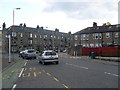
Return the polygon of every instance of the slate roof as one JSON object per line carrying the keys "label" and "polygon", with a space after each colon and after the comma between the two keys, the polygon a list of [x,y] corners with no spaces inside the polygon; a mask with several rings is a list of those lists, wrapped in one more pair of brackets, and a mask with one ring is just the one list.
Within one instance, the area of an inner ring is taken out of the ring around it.
{"label": "slate roof", "polygon": [[84,34],[97,33],[111,32],[120,32],[120,24],[115,25],[103,26],[92,27],[88,27],[82,30],[75,33],[73,34],[75,35]]}
{"label": "slate roof", "polygon": [[[18,31],[22,33],[23,32],[27,32],[38,33],[46,35],[51,35],[56,31],[44,29],[40,28],[39,29],[30,27],[17,26],[12,26],[7,29],[8,30],[12,30],[13,28],[14,27],[14,31]],[[63,34],[63,35],[68,33],[59,32],[59,34]]]}

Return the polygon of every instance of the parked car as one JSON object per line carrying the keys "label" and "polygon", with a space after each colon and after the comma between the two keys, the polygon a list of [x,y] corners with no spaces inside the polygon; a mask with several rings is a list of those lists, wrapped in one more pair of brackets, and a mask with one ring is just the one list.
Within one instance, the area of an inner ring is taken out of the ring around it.
{"label": "parked car", "polygon": [[25,50],[19,52],[19,57],[23,57],[23,55],[25,52]]}
{"label": "parked car", "polygon": [[44,65],[47,63],[53,62],[57,64],[59,64],[58,57],[58,55],[55,51],[51,50],[48,50],[44,51],[39,55],[38,60],[39,58],[39,63],[40,63]]}
{"label": "parked car", "polygon": [[32,58],[36,59],[36,50],[32,49],[28,49],[24,51],[22,55],[23,58],[25,59]]}

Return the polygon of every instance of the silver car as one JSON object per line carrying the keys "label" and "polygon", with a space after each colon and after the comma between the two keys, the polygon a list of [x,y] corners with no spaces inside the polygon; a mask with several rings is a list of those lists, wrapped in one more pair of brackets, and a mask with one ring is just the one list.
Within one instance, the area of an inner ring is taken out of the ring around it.
{"label": "silver car", "polygon": [[25,59],[32,58],[36,59],[36,50],[32,49],[28,49],[26,50],[25,50],[23,55],[21,56]]}
{"label": "silver car", "polygon": [[59,64],[58,57],[58,55],[55,51],[51,50],[48,50],[44,51],[39,55],[38,60],[39,58],[39,63],[40,63],[44,65],[47,63],[53,62],[57,64]]}

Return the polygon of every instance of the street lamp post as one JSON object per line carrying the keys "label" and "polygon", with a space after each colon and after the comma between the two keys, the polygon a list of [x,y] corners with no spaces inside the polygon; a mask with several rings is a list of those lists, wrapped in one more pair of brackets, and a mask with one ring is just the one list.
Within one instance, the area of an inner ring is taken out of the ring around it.
{"label": "street lamp post", "polygon": [[[8,38],[9,36],[9,63],[11,63],[11,34],[9,34]],[[14,21],[15,17],[15,10],[20,10],[22,8],[14,8],[13,11],[13,32],[14,30],[14,23],[15,19]],[[14,60],[14,55],[13,58]]]}

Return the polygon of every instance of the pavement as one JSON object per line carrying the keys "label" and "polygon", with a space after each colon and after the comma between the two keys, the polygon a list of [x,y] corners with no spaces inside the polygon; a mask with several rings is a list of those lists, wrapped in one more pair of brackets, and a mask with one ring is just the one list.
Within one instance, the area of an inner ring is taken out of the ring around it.
{"label": "pavement", "polygon": [[18,74],[20,73],[21,68],[23,65],[25,61],[26,60],[24,60],[21,58],[19,58],[18,54],[12,54],[11,57],[11,63],[9,63],[8,59],[9,61],[8,54],[4,54],[6,53],[2,54],[2,88],[10,88],[8,89],[12,88],[12,86],[17,79],[18,78]]}
{"label": "pavement", "polygon": [[[108,57],[96,56],[95,59],[92,60],[98,60],[109,61],[116,62],[120,62],[120,57]],[[91,57],[87,56],[73,56],[69,55],[70,57],[75,58],[86,58],[91,59]],[[67,53],[66,55],[68,55]]]}

